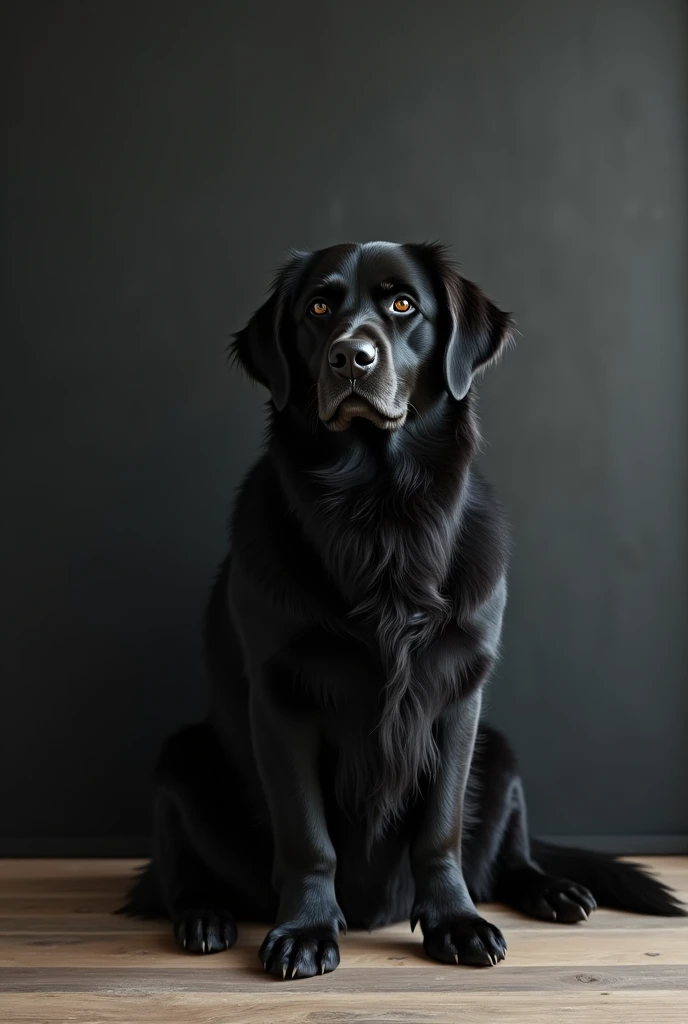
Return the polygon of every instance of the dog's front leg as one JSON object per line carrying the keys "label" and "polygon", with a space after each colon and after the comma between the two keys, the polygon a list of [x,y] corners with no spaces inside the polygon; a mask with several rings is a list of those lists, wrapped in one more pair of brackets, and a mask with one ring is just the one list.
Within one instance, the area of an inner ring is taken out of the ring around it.
{"label": "dog's front leg", "polygon": [[425,952],[431,957],[443,962],[476,965],[493,965],[504,958],[506,945],[500,931],[480,917],[466,886],[461,864],[461,842],[465,791],[473,753],[481,705],[481,693],[479,689],[470,695],[460,699],[443,713],[438,724],[437,738],[439,757],[437,773],[429,785],[419,823],[411,848],[411,857],[416,889],[416,898],[412,915],[412,927],[419,920],[423,931]]}
{"label": "dog's front leg", "polygon": [[316,724],[309,718],[294,711],[283,695],[291,691],[289,681],[279,669],[271,669],[251,690],[251,720],[253,743],[261,779],[270,811],[274,842],[273,883],[279,897],[278,919],[261,946],[260,957],[266,970],[283,979],[308,977],[333,971],[339,965],[338,932],[346,924],[336,899],[334,884],[336,864],[335,852],[328,834],[318,770],[318,734]]}

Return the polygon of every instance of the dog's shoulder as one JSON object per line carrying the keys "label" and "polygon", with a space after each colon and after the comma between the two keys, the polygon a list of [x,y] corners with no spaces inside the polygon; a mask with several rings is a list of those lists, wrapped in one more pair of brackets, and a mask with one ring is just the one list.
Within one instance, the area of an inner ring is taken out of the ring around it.
{"label": "dog's shoulder", "polygon": [[486,604],[490,604],[494,601],[503,606],[502,593],[505,589],[510,547],[510,531],[505,513],[495,494],[491,485],[477,468],[472,466],[463,504],[460,525],[456,535],[455,554],[450,575],[450,584],[459,613],[459,618],[469,618]]}

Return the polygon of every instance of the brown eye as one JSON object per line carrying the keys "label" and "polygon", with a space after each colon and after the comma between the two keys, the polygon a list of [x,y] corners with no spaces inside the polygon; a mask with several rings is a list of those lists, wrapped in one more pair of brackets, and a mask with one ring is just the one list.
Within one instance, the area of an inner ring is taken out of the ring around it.
{"label": "brown eye", "polygon": [[393,304],[393,310],[398,313],[409,313],[413,308],[409,299],[403,296],[396,299]]}
{"label": "brown eye", "polygon": [[321,301],[315,301],[311,307],[311,311],[314,315],[321,316],[329,312],[329,308],[327,304]]}

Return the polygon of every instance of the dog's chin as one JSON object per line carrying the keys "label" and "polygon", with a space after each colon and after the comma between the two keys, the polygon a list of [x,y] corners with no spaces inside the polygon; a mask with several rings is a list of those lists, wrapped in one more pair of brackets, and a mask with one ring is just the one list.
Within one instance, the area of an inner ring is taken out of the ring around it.
{"label": "dog's chin", "polygon": [[361,397],[350,396],[344,399],[339,405],[331,417],[323,420],[325,426],[331,431],[340,432],[349,429],[355,419],[365,419],[381,430],[392,431],[399,429],[405,422],[407,415],[407,410],[397,413],[383,412]]}

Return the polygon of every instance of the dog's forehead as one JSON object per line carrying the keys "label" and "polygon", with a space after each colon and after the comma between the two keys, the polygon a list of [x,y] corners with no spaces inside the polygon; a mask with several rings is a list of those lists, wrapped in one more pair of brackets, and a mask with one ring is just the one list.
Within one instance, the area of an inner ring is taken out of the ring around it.
{"label": "dog's forehead", "polygon": [[359,277],[363,283],[375,286],[388,282],[397,285],[410,284],[418,287],[429,286],[429,280],[423,267],[410,251],[401,245],[381,242],[375,242],[363,245],[360,255]]}
{"label": "dog's forehead", "polygon": [[309,278],[325,280],[329,277],[337,277],[346,279],[355,277],[359,261],[361,246],[353,243],[345,243],[318,250],[313,255],[309,270]]}
{"label": "dog's forehead", "polygon": [[413,286],[420,291],[432,291],[431,281],[423,265],[406,247],[395,243],[383,242],[370,242],[362,244],[345,244],[333,246],[315,253],[309,269],[308,284],[336,284],[345,288],[364,287],[377,288],[382,284],[389,284],[395,287]]}

